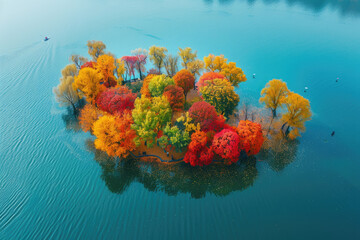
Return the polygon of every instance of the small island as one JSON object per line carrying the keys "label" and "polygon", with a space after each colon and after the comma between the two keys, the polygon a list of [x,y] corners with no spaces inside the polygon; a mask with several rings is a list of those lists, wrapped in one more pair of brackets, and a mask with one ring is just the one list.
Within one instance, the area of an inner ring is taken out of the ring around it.
{"label": "small island", "polygon": [[[305,122],[311,119],[310,102],[300,95],[289,90],[285,82],[276,78],[268,82],[261,92],[260,102],[264,107],[255,107],[245,100],[239,107],[240,97],[234,89],[248,80],[245,75],[235,62],[229,62],[223,55],[217,56],[210,54],[202,59],[197,59],[197,52],[188,47],[183,49],[179,48],[177,55],[168,54],[166,47],[151,46],[149,50],[137,49],[131,52],[131,56],[116,58],[114,54],[106,51],[106,45],[100,41],[88,41],[87,46],[91,60],[79,55],[73,55],[69,58],[72,63],[63,68],[60,83],[54,90],[57,101],[63,106],[69,107],[78,118],[82,130],[95,136],[94,144],[95,148],[104,152],[109,156],[119,159],[133,157],[146,161],[158,161],[164,163],[186,162],[193,166],[201,166],[213,163],[230,165],[259,153],[262,149],[270,151],[282,151],[305,131]],[[148,58],[154,67],[146,71]],[[181,62],[182,69],[178,70]]]}

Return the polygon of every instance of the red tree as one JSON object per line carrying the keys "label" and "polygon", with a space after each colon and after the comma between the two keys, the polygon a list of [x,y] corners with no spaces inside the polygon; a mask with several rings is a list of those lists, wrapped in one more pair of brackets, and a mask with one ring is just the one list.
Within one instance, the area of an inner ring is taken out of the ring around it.
{"label": "red tree", "polygon": [[264,141],[261,125],[257,123],[252,122],[248,120],[245,121],[241,120],[238,125],[237,130],[238,134],[240,138],[240,150],[244,150],[248,156],[255,155],[259,152]]}
{"label": "red tree", "polygon": [[148,70],[147,73],[149,75],[161,75],[161,74],[158,69],[154,68],[152,68]]}
{"label": "red tree", "polygon": [[174,75],[173,79],[174,79],[176,85],[182,88],[183,88],[185,99],[188,92],[194,87],[195,79],[193,74],[189,71],[185,69],[182,69]]}
{"label": "red tree", "polygon": [[197,85],[198,88],[200,88],[207,85],[206,81],[211,80],[209,81],[216,79],[225,79],[226,77],[220,73],[214,72],[207,72],[203,74],[199,79],[199,80],[196,85]]}
{"label": "red tree", "polygon": [[173,111],[179,111],[183,110],[185,102],[185,97],[183,93],[183,89],[180,87],[173,85],[169,85],[164,89],[164,93],[163,94],[167,99]]}
{"label": "red tree", "polygon": [[146,68],[145,70],[146,59],[147,61],[147,57],[148,56],[140,54],[142,55],[136,55],[137,61],[135,63],[135,67],[139,74],[141,81],[143,78],[143,77],[142,73],[145,72]]}
{"label": "red tree", "polygon": [[191,141],[188,147],[188,150],[184,158],[184,162],[189,163],[193,166],[199,166],[208,165],[212,162],[214,154],[212,148],[208,146],[209,141],[208,140],[206,133],[201,131],[195,131],[191,136]]}
{"label": "red tree", "polygon": [[239,160],[240,152],[240,148],[239,144],[240,142],[240,138],[238,134],[234,131],[229,129],[223,129],[223,130],[215,135],[213,140],[212,143],[212,147],[215,153],[225,160],[225,163],[230,165],[231,164],[236,162]]}
{"label": "red tree", "polygon": [[92,68],[95,69],[95,67],[96,63],[91,61],[85,63],[81,66],[81,70],[82,69],[86,67]]}
{"label": "red tree", "polygon": [[202,131],[217,131],[230,127],[225,123],[225,119],[221,116],[218,116],[214,106],[204,101],[201,101],[194,103],[189,110],[189,115],[197,125],[197,123],[200,123]]}
{"label": "red tree", "polygon": [[125,64],[126,70],[127,75],[129,75],[131,81],[131,76],[134,76],[135,78],[135,70],[134,72],[136,65],[136,64],[138,60],[137,56],[123,56],[121,59],[123,60]]}
{"label": "red tree", "polygon": [[126,87],[124,86],[120,86],[122,87],[108,89],[100,94],[97,99],[96,102],[99,108],[104,111],[108,112],[112,114],[116,113],[120,113],[124,111],[125,110],[132,110],[134,107],[134,102],[137,96],[137,95],[130,90]]}

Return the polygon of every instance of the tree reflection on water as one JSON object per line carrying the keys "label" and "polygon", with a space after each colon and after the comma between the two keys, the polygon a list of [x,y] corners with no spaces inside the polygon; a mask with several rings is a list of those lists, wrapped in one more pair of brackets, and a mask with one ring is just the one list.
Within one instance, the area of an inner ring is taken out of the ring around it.
{"label": "tree reflection on water", "polygon": [[256,161],[254,158],[249,158],[238,163],[228,166],[221,164],[213,164],[203,167],[192,167],[185,163],[171,164],[167,164],[156,162],[150,162],[129,158],[121,161],[117,161],[113,158],[108,157],[106,153],[99,151],[94,148],[93,142],[90,138],[87,142],[87,148],[94,153],[95,159],[100,165],[102,169],[102,173],[101,177],[111,192],[121,194],[126,191],[133,182],[141,183],[147,189],[154,192],[161,191],[171,196],[181,193],[190,193],[191,197],[196,198],[202,198],[209,194],[213,194],[217,196],[225,196],[235,191],[240,191],[252,186],[257,176]]}

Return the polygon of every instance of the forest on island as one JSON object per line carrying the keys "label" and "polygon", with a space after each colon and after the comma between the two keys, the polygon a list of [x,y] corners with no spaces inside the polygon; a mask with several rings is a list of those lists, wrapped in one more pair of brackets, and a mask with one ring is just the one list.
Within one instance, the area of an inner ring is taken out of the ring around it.
{"label": "forest on island", "polygon": [[[106,45],[100,41],[88,41],[87,46],[91,59],[78,55],[70,56],[70,63],[62,71],[59,85],[54,88],[55,97],[61,106],[69,107],[78,120],[82,130],[95,136],[94,145],[96,149],[104,152],[111,157],[123,159],[129,156],[138,157],[145,160],[155,158],[165,162],[175,162],[182,161],[193,166],[209,165],[213,162],[229,165],[256,155],[262,150],[263,155],[272,156],[288,152],[296,139],[305,131],[305,122],[311,119],[310,102],[300,95],[289,90],[286,83],[279,79],[270,80],[261,91],[259,102],[261,106],[252,105],[245,101],[240,105],[240,96],[234,91],[248,80],[241,68],[221,55],[217,56],[210,54],[201,60],[191,48],[179,48],[178,54],[169,54],[165,47],[151,46],[149,50],[137,48],[130,55],[118,58],[112,53],[106,51]],[[146,69],[152,63],[152,68]]]}

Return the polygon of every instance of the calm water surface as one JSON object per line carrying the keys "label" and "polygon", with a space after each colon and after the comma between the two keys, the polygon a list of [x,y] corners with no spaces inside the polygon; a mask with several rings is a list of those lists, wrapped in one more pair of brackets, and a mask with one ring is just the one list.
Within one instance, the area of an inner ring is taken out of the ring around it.
{"label": "calm water surface", "polygon": [[[152,1],[139,0],[127,1],[36,1],[0,1],[0,239],[261,239],[360,239],[360,131],[359,127],[360,107],[359,95],[360,85],[360,0],[278,0],[218,1],[214,0]],[[273,78],[280,78],[287,82],[290,89],[304,95],[311,101],[313,120],[307,124],[307,132],[285,155],[275,159],[264,155],[258,156],[257,162],[247,162],[231,167],[196,169],[181,165],[172,167],[134,162],[123,162],[117,167],[100,152],[94,151],[90,135],[80,131],[73,118],[55,102],[51,89],[58,84],[61,69],[68,63],[68,56],[73,53],[86,55],[86,40],[103,40],[109,50],[119,56],[128,55],[132,49],[154,45],[165,46],[174,54],[178,47],[193,47],[201,58],[209,53],[224,54],[229,60],[237,62],[249,77],[248,81],[237,90],[242,100],[251,98],[256,102],[265,83]],[[41,40],[47,35],[52,39],[46,43]],[[307,93],[303,92],[305,86],[309,87]],[[332,131],[336,132],[334,137],[329,136]],[[257,79],[250,77],[255,72]]]}

